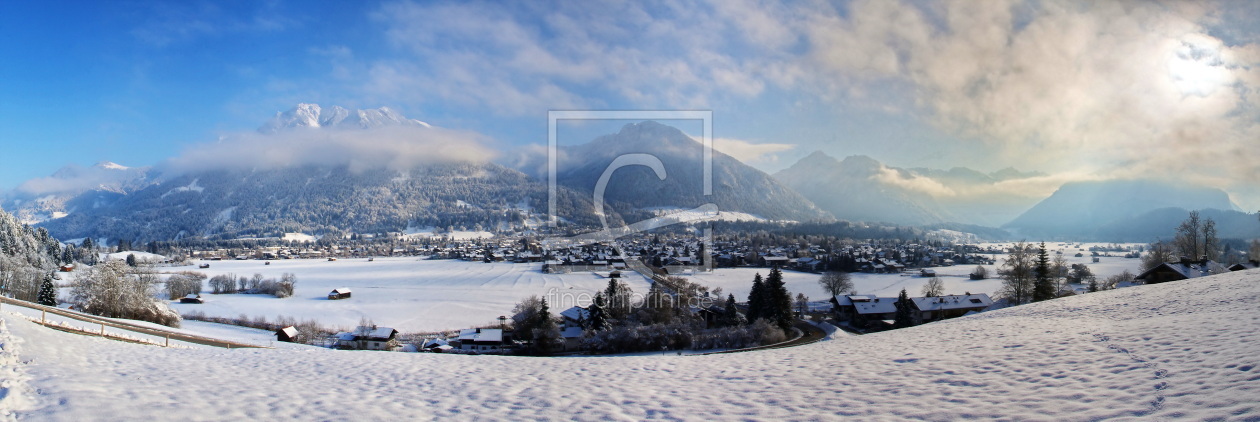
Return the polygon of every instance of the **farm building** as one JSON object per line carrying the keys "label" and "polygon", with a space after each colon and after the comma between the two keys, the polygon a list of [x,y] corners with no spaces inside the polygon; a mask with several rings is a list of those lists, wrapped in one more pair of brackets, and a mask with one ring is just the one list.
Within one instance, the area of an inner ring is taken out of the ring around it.
{"label": "farm building", "polygon": [[395,328],[373,326],[358,326],[353,332],[343,332],[336,335],[338,349],[363,350],[380,350],[387,351],[392,350],[398,347],[398,343],[396,339],[398,332]]}
{"label": "farm building", "polygon": [[275,331],[276,340],[283,342],[295,342],[295,338],[297,337],[298,333],[297,329],[293,326],[288,326]]}
{"label": "farm building", "polygon": [[351,298],[351,290],[348,288],[338,288],[331,291],[328,295],[328,300],[335,300],[346,299]]}
{"label": "farm building", "polygon": [[182,304],[200,304],[204,303],[204,301],[199,294],[190,294],[178,300]]}

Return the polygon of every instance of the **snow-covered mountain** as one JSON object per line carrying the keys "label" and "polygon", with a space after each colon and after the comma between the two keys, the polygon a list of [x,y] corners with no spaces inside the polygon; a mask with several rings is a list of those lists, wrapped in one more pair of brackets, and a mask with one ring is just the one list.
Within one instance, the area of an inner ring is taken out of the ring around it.
{"label": "snow-covered mountain", "polygon": [[301,103],[289,111],[279,112],[269,121],[257,130],[263,133],[274,133],[285,129],[302,128],[354,128],[363,129],[394,125],[431,127],[428,123],[408,118],[397,112],[387,107],[372,109],[351,110],[338,106],[324,108],[317,104]]}
{"label": "snow-covered mountain", "polygon": [[[243,166],[217,155],[217,164],[179,161],[188,165],[163,165],[164,170],[132,169],[106,162],[89,170],[71,167],[28,185],[49,186],[73,185],[79,189],[58,189],[55,195],[17,197],[15,204],[59,238],[90,237],[139,241],[168,240],[194,236],[223,239],[279,236],[285,232],[328,233],[383,233],[431,227],[490,231],[542,224],[546,210],[546,185],[517,171],[464,154],[445,156],[434,150],[417,159],[401,161],[377,148],[350,160],[328,159],[332,155],[353,153],[359,145],[387,142],[402,146],[394,149],[405,152],[420,137],[443,131],[385,108],[353,111],[335,106],[326,108],[313,104],[303,104],[278,115],[248,138],[262,144],[275,140],[301,148],[305,139],[320,140],[302,151],[271,146],[267,156],[292,153],[291,157],[274,162]],[[586,196],[561,188],[558,214],[565,222],[592,225],[593,208]],[[216,144],[208,150],[228,148],[238,156],[249,154],[250,143],[237,142],[227,146]],[[349,142],[329,135],[349,137]],[[610,221],[622,221],[615,213]],[[400,131],[397,126],[416,128]]]}
{"label": "snow-covered mountain", "polygon": [[[493,163],[441,163],[402,171],[384,169],[352,170],[343,166],[303,166],[267,169],[199,171],[170,177],[97,208],[83,210],[42,224],[59,238],[90,237],[141,241],[168,240],[194,236],[224,239],[244,237],[278,237],[287,232],[326,233],[372,233],[401,232],[411,227],[467,228],[496,229],[541,224],[535,210],[546,211],[546,186],[516,171]],[[565,204],[580,204],[558,210],[565,219],[590,224],[590,204],[564,190]]]}
{"label": "snow-covered mountain", "polygon": [[693,208],[709,203],[715,204],[720,211],[746,213],[765,219],[807,221],[832,218],[807,199],[763,172],[747,165],[720,151],[714,151],[712,157],[712,196],[704,195],[703,146],[676,128],[651,121],[626,124],[618,133],[602,136],[586,144],[564,148],[561,153],[564,158],[558,164],[558,183],[589,195],[593,193],[596,183],[615,159],[626,154],[648,154],[660,160],[665,170],[665,179],[661,180],[650,168],[639,165],[619,168],[609,180],[604,199],[617,212],[633,222],[655,217],[653,210],[661,208]]}
{"label": "snow-covered mountain", "polygon": [[[1111,241],[1120,238],[1141,241],[1153,241],[1153,238],[1130,239],[1150,232],[1152,228],[1135,226],[1134,222],[1141,221],[1152,222],[1165,220],[1166,212],[1153,212],[1163,209],[1180,209],[1182,214],[1187,210],[1211,209],[1235,212],[1240,211],[1225,192],[1219,189],[1147,180],[1113,180],[1108,181],[1073,182],[1063,185],[1058,191],[1003,227],[1019,235],[1037,238],[1059,238],[1088,240],[1097,239]],[[1153,228],[1168,234],[1174,226]]]}
{"label": "snow-covered mountain", "polygon": [[48,177],[30,180],[3,196],[2,206],[13,213],[24,224],[35,224],[65,216],[80,210],[95,208],[107,205],[121,197],[152,183],[150,167],[133,168],[110,162],[101,162],[88,168],[73,164],[60,169]]}
{"label": "snow-covered mountain", "polygon": [[52,330],[25,319],[7,304],[0,316],[0,414],[17,420],[174,419],[200,414],[226,420],[458,419],[547,420],[562,419],[807,420],[1241,420],[1260,420],[1260,366],[1254,349],[1260,338],[1260,273],[1254,270],[1058,299],[859,337],[838,332],[820,343],[774,350],[702,356],[653,355],[552,358],[340,351],[312,348],[220,349],[197,346],[170,348],[106,340]]}

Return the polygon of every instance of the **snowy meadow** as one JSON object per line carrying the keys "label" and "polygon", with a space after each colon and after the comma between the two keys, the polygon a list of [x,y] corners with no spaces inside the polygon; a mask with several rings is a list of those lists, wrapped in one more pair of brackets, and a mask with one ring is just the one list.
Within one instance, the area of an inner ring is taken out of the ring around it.
{"label": "snowy meadow", "polygon": [[617,420],[666,419],[705,420],[841,418],[947,420],[981,418],[1028,420],[1179,419],[1254,420],[1260,417],[1260,362],[1254,347],[1260,340],[1260,271],[1247,271],[1190,280],[1115,290],[1043,302],[865,336],[840,336],[802,347],[723,355],[545,358],[339,351],[319,349],[256,349],[162,348],[79,336],[45,329],[7,312],[0,312],[0,415],[8,419],[59,420],[212,420],[269,419],[346,420],[453,417],[457,418]]}

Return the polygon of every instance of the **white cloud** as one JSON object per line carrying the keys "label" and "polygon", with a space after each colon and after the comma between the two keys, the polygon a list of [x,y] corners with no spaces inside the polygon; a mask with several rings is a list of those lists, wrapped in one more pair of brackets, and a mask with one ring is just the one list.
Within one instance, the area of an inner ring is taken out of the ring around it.
{"label": "white cloud", "polygon": [[879,171],[871,177],[876,181],[886,184],[895,186],[915,192],[926,194],[935,197],[951,197],[957,194],[953,189],[932,178],[906,172],[906,173],[881,165]]}
{"label": "white cloud", "polygon": [[859,89],[890,83],[909,84],[925,117],[951,133],[986,143],[1000,162],[1013,165],[1079,169],[1118,176],[1221,178],[1260,183],[1252,170],[1260,155],[1255,148],[1238,148],[1253,143],[1258,126],[1257,85],[1251,72],[1260,62],[1250,55],[1256,46],[1229,46],[1207,33],[1213,11],[1207,4],[1045,2],[1032,5],[983,1],[958,1],[922,8],[896,1],[854,1],[844,13],[821,13],[808,24],[807,34],[811,44],[809,81],[838,89]]}
{"label": "white cloud", "polygon": [[[782,143],[758,143],[732,138],[714,137],[713,142],[713,148],[749,165],[768,164],[777,163],[779,158],[777,153],[794,149],[797,145]],[[702,138],[695,136],[690,137],[697,142],[703,142]]]}
{"label": "white cloud", "polygon": [[[1185,177],[1223,185],[1259,184],[1260,149],[1251,146],[1260,131],[1260,46],[1253,44],[1255,28],[1218,27],[1246,7],[1242,16],[1260,15],[1255,3],[1169,2],[1117,2],[960,0],[926,4],[896,0],[858,0],[837,5],[823,2],[784,3],[743,0],[701,3],[641,2],[512,3],[389,3],[374,14],[394,52],[386,58],[358,59],[357,67],[338,64],[335,72],[343,83],[357,84],[375,103],[405,104],[419,102],[513,116],[530,116],[556,109],[663,108],[715,109],[784,95],[790,102],[820,100],[823,107],[841,104],[928,122],[959,144],[941,149],[974,151],[985,156],[971,161],[1059,172],[1072,171],[1102,177]],[[777,151],[752,148],[746,156],[772,158]]]}
{"label": "white cloud", "polygon": [[395,170],[405,170],[436,163],[459,162],[485,162],[496,158],[497,151],[486,146],[490,141],[481,134],[433,127],[388,126],[369,129],[295,129],[268,135],[253,132],[231,135],[214,142],[192,146],[178,157],[169,160],[162,165],[163,170],[175,172],[224,169],[245,169],[284,168],[308,165],[345,166],[355,172],[380,168]]}

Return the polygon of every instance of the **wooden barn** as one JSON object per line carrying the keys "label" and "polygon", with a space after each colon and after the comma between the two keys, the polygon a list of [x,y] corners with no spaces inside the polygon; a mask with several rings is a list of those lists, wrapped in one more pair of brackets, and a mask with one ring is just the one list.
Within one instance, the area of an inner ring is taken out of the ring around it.
{"label": "wooden barn", "polygon": [[295,338],[297,337],[298,333],[297,329],[293,326],[288,326],[275,331],[276,341],[287,342],[295,342]]}
{"label": "wooden barn", "polygon": [[328,300],[335,300],[346,299],[351,298],[351,290],[348,288],[338,288],[331,291],[328,295]]}

